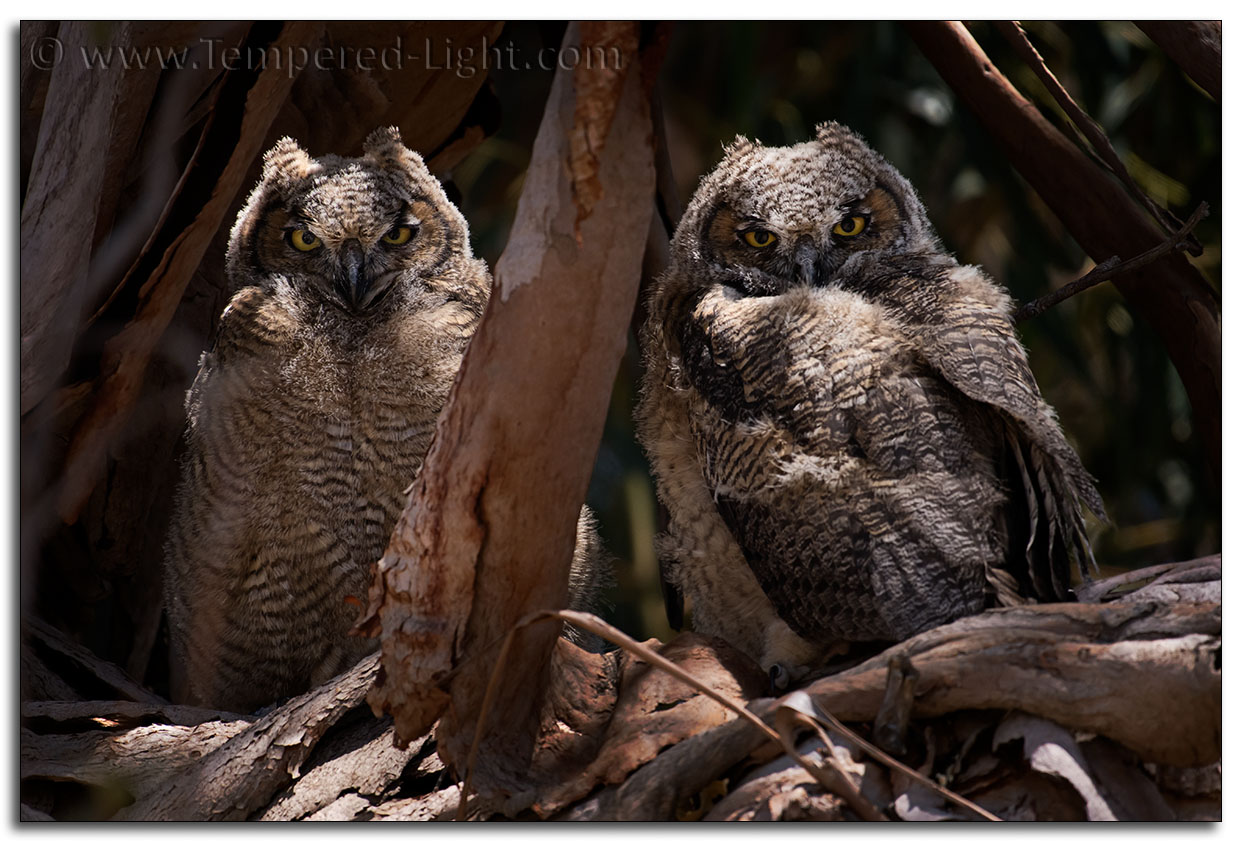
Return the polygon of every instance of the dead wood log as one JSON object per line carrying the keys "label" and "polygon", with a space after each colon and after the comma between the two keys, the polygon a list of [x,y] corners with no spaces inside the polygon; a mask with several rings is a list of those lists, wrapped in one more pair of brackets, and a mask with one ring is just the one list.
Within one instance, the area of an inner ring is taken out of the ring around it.
{"label": "dead wood log", "polygon": [[[1131,571],[1106,579],[1088,583],[1075,589],[1079,602],[1104,602],[1114,600],[1128,601],[1185,602],[1221,602],[1221,584],[1222,566],[1220,553],[1191,561],[1154,566]],[[1141,587],[1133,587],[1145,582]]]}
{"label": "dead wood log", "polygon": [[[382,635],[384,674],[371,700],[376,710],[392,712],[401,740],[417,738],[440,717],[437,733],[442,755],[461,769],[474,739],[476,722],[499,640],[523,615],[566,604],[568,569],[579,505],[583,499],[636,292],[654,190],[650,114],[642,84],[637,24],[597,25],[568,28],[565,44],[584,50],[600,47],[621,58],[620,65],[557,71],[507,247],[496,268],[496,284],[484,318],[469,348],[412,497],[379,566],[363,628]],[[506,706],[504,727],[490,724],[479,757],[480,788],[507,796],[525,790],[556,628],[547,624],[523,632],[505,664],[500,695]]]}
{"label": "dead wood log", "polygon": [[[702,816],[702,821],[795,821],[799,820],[840,821],[845,819],[845,803],[839,796],[823,791],[813,776],[787,756],[782,755],[746,775],[714,805],[706,804],[707,809]],[[799,751],[805,755],[813,755],[825,746],[817,738],[799,746]],[[693,820],[700,817],[691,812],[679,812],[676,817],[680,820]],[[874,801],[886,803],[892,798],[876,795]],[[862,772],[865,767],[858,765],[858,772]]]}
{"label": "dead wood log", "polygon": [[[930,630],[884,654],[906,654],[918,673],[913,716],[924,719],[967,708],[1017,709],[1059,722],[1065,726],[1110,737],[1149,760],[1183,766],[1200,765],[1219,757],[1221,719],[1220,606],[1131,603],[1094,606],[1065,604],[998,610]],[[812,683],[806,690],[824,708],[845,721],[870,721],[881,704],[888,673],[887,657]]]}
{"label": "dead wood log", "polygon": [[367,819],[374,821],[444,821],[451,820],[457,812],[460,798],[460,788],[454,787],[438,790],[424,797],[397,799],[380,804],[370,810]]}
{"label": "dead wood log", "polygon": [[252,722],[256,717],[190,706],[161,703],[114,701],[23,701],[19,709],[23,720],[45,719],[57,723],[90,722],[110,728],[150,724],[165,724],[191,727],[208,722],[219,721],[224,722],[235,721]]}
{"label": "dead wood log", "polygon": [[[848,722],[870,723],[882,704],[892,657],[908,657],[916,673],[913,716],[921,721],[971,709],[1018,710],[1059,723],[1061,727],[1100,734],[1128,748],[1144,760],[1181,766],[1201,765],[1219,757],[1221,725],[1220,604],[1121,602],[1101,605],[1060,604],[998,609],[934,629],[896,646],[855,668],[814,681],[805,690],[821,708]],[[664,820],[672,817],[678,805],[764,747],[766,739],[750,722],[735,720],[670,747],[619,784],[605,787],[558,816],[572,820]],[[779,706],[778,700],[756,699],[749,707],[767,721]]]}
{"label": "dead wood log", "polygon": [[260,821],[319,820],[349,820],[378,803],[384,792],[401,777],[411,763],[416,767],[409,777],[438,776],[443,769],[429,736],[416,741],[403,748],[394,745],[392,721],[368,717],[359,726],[325,738],[316,749],[316,755],[322,754],[327,758],[296,779],[255,817]]}
{"label": "dead wood log", "polygon": [[[1067,230],[1097,263],[1116,255],[1126,259],[1156,246],[1166,237],[1129,196],[1121,184],[1095,164],[1040,113],[993,64],[961,22],[911,22],[906,26],[919,48],[994,137],[1016,169],[1064,223]],[[1219,477],[1221,445],[1221,331],[1219,306],[1208,283],[1182,255],[1174,253],[1114,281],[1123,296],[1157,331],[1183,382],[1194,411],[1194,419],[1211,474]]]}
{"label": "dead wood log", "polygon": [[217,820],[244,819],[271,800],[274,793],[300,774],[301,765],[329,727],[364,700],[379,670],[378,655],[371,655],[332,682],[293,699],[254,722],[210,754],[165,782],[158,790],[116,814],[119,820]]}
{"label": "dead wood log", "polygon": [[120,787],[132,799],[139,802],[157,795],[167,784],[169,779],[195,767],[204,756],[223,746],[251,725],[247,721],[235,720],[223,722],[208,722],[191,727],[174,725],[148,725],[117,733],[98,731],[74,734],[38,734],[26,728],[21,730],[19,772],[21,780],[39,779],[74,782],[102,787]]}

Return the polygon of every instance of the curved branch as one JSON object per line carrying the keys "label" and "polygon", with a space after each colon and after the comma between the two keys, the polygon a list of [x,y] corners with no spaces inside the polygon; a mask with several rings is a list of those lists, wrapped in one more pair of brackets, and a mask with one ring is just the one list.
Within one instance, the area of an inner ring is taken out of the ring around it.
{"label": "curved branch", "polygon": [[[1086,138],[1109,169],[1124,183],[1131,193],[1168,232],[1172,233],[1182,226],[1182,222],[1168,210],[1157,205],[1151,198],[1133,179],[1102,129],[1077,103],[1047,66],[1043,58],[1016,21],[1000,21],[995,25],[1041,81],[1045,87]],[[1202,246],[1192,238],[1185,249],[1196,257],[1202,253]]]}

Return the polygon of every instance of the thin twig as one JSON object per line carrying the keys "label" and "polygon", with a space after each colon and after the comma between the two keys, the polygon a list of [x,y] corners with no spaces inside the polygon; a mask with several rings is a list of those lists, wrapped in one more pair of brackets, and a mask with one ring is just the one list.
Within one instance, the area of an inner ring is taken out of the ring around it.
{"label": "thin twig", "polygon": [[[997,21],[996,25],[1002,33],[1089,142],[1108,168],[1122,181],[1155,219],[1170,233],[1175,232],[1182,223],[1174,214],[1156,204],[1146,192],[1135,182],[1113,147],[1100,125],[1080,107],[1047,66],[1042,56],[1027,37],[1019,23],[1015,21]],[[1196,256],[1202,253],[1202,245],[1192,238],[1187,250]]]}
{"label": "thin twig", "polygon": [[1038,316],[1053,306],[1085,290],[1118,276],[1150,264],[1172,252],[1183,250],[1188,233],[1208,214],[1209,208],[1207,202],[1202,202],[1181,228],[1160,244],[1132,258],[1122,261],[1116,256],[1111,257],[1080,278],[1061,287],[1047,295],[1023,305],[1014,315],[1014,322],[1020,322]]}

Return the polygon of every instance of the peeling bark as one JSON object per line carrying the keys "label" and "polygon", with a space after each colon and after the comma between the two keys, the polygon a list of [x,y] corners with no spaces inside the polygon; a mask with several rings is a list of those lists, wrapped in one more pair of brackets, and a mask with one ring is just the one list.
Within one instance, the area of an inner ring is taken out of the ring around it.
{"label": "peeling bark", "polygon": [[[570,139],[581,97],[572,72],[557,72],[508,245],[496,268],[496,284],[488,309],[467,353],[411,499],[378,570],[364,627],[382,633],[384,673],[371,702],[377,711],[392,712],[400,740],[418,738],[443,714],[437,733],[442,755],[460,770],[474,740],[476,720],[501,638],[519,619],[535,610],[563,607],[578,509],[585,492],[638,284],[654,186],[650,115],[636,55],[628,55],[623,86],[607,85],[599,96],[617,97],[603,146],[594,148],[602,194],[583,218],[571,184],[574,149]],[[556,628],[545,624],[522,631],[501,670],[505,723],[485,723],[479,770],[480,790],[507,797],[525,790]],[[564,44],[592,49],[571,25]],[[579,242],[567,235],[578,219]]]}

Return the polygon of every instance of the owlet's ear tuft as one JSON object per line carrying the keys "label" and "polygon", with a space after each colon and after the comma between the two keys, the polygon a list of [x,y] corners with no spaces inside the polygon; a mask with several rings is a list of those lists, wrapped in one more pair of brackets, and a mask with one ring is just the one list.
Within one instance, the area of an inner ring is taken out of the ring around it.
{"label": "owlet's ear tuft", "polygon": [[264,153],[262,179],[282,188],[307,177],[314,167],[314,161],[309,155],[293,138],[287,136],[280,139],[273,148]]}
{"label": "owlet's ear tuft", "polygon": [[831,138],[842,131],[843,127],[838,123],[834,121],[826,121],[816,124],[815,131],[817,140],[823,141]]}
{"label": "owlet's ear tuft", "polygon": [[851,129],[834,121],[822,122],[816,126],[816,140],[827,147],[841,147],[853,149],[857,152],[874,154],[863,138]]}
{"label": "owlet's ear tuft", "polygon": [[741,135],[737,135],[733,141],[725,147],[725,157],[730,158],[743,155],[763,145],[761,143],[751,140]]}
{"label": "owlet's ear tuft", "polygon": [[399,128],[395,126],[389,126],[375,128],[368,136],[364,142],[364,152],[378,156],[383,155],[391,147],[404,147]]}
{"label": "owlet's ear tuft", "polygon": [[399,129],[394,126],[376,128],[364,141],[364,152],[379,165],[392,165],[401,170],[413,169],[426,169],[421,156],[404,145]]}

